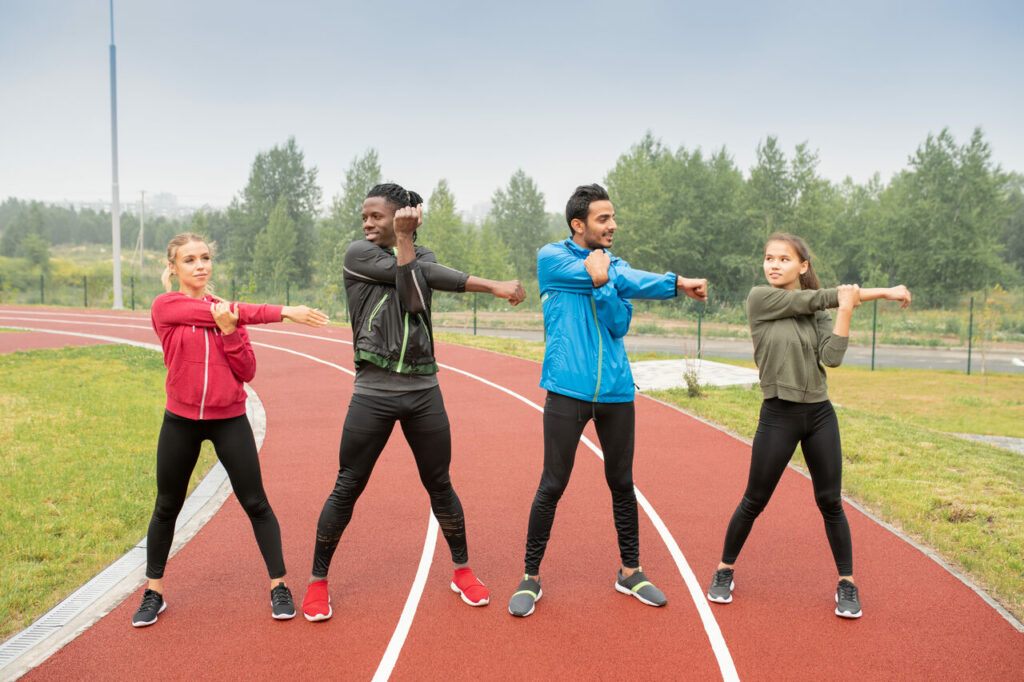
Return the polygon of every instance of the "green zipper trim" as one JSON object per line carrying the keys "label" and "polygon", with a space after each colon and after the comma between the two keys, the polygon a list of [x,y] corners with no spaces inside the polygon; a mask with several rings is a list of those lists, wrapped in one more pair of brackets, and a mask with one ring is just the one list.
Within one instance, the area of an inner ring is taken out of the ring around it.
{"label": "green zipper trim", "polygon": [[368,321],[367,327],[367,331],[372,331],[372,323],[376,314],[380,309],[386,301],[388,297],[388,293],[385,293],[381,300],[377,304],[372,311]]}
{"label": "green zipper trim", "polygon": [[603,347],[603,340],[600,333],[600,325],[598,321],[595,302],[592,296],[590,300],[597,331],[599,344],[598,351],[598,362],[597,383],[593,400],[593,402],[597,402],[598,394],[599,396],[602,369]]}
{"label": "green zipper trim", "polygon": [[398,373],[402,373],[403,361],[406,350],[408,337],[408,313],[405,313],[404,318],[404,324],[403,341],[396,371]]}

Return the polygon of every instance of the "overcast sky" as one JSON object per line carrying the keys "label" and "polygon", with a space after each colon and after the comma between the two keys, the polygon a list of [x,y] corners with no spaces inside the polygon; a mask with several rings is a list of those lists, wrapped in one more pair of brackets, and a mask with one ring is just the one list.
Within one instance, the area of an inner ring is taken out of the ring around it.
{"label": "overcast sky", "polygon": [[[182,204],[224,206],[245,186],[254,155],[294,136],[309,165],[317,166],[326,202],[338,193],[349,162],[370,147],[378,150],[385,176],[427,196],[440,178],[447,178],[462,211],[484,202],[520,167],[539,184],[550,210],[560,210],[575,185],[600,180],[648,129],[670,147],[727,149],[745,174],[754,163],[756,144],[775,134],[788,154],[802,140],[820,152],[820,172],[829,179],[864,181],[877,171],[887,182],[928,134],[948,126],[961,143],[980,125],[1003,168],[1024,172],[1024,2],[913,1],[703,2],[598,1],[424,2],[124,0],[115,2],[121,203],[138,202],[140,190],[173,193]],[[53,201],[110,200],[109,0],[0,0],[0,196]]]}

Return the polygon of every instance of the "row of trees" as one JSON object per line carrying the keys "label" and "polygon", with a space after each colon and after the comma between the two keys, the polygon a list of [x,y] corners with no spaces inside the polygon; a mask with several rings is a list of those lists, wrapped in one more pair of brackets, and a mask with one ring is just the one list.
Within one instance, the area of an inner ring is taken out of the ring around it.
{"label": "row of trees", "polygon": [[[613,250],[639,268],[708,277],[716,301],[739,303],[751,285],[761,282],[760,255],[765,238],[778,229],[804,236],[814,252],[815,267],[824,283],[855,282],[868,286],[900,282],[909,285],[926,305],[943,306],[965,293],[992,285],[1019,286],[1024,280],[1024,177],[998,168],[980,129],[962,146],[945,130],[927,138],[909,158],[908,167],[885,184],[877,175],[864,184],[830,182],[818,174],[818,155],[804,142],[788,156],[772,136],[757,147],[757,162],[745,177],[725,148],[706,154],[701,149],[670,149],[649,133],[620,158],[604,180],[615,203],[619,228]],[[315,167],[309,167],[294,139],[256,155],[247,184],[227,209],[198,211],[189,223],[161,218],[146,222],[145,247],[161,249],[172,235],[187,228],[214,239],[231,274],[257,290],[279,291],[285,282],[339,292],[344,250],[351,241],[361,238],[361,206],[368,189],[384,179],[377,152],[371,149],[351,162],[341,189],[324,214],[319,213],[322,197]],[[419,240],[434,249],[440,262],[486,277],[532,279],[536,276],[536,251],[545,243],[568,235],[563,215],[546,213],[544,197],[530,177],[520,169],[493,195],[491,211],[481,225],[461,217],[447,180],[440,180],[427,199]],[[25,257],[44,266],[48,244],[108,241],[109,214],[9,200],[0,205],[0,255]],[[126,213],[121,221],[124,246],[135,245],[139,220]]]}

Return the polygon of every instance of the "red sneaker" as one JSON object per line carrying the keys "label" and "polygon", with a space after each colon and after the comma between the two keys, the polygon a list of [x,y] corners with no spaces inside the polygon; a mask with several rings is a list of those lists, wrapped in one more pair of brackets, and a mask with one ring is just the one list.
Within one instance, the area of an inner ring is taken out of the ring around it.
{"label": "red sneaker", "polygon": [[310,583],[307,587],[307,591],[304,598],[302,608],[305,618],[309,621],[313,622],[326,620],[332,617],[332,609],[330,603],[330,599],[327,580],[321,580]]}
{"label": "red sneaker", "polygon": [[455,570],[451,585],[451,589],[461,595],[463,601],[472,606],[483,606],[489,603],[489,592],[485,585],[477,579],[470,568],[461,568]]}

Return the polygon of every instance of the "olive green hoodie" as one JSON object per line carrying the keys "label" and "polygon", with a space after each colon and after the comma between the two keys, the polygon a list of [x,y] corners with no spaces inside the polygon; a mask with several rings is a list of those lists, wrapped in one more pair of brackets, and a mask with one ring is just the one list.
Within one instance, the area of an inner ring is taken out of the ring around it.
{"label": "olive green hoodie", "polygon": [[834,288],[815,290],[790,290],[766,286],[758,286],[751,289],[746,301],[748,317],[762,392],[765,399],[776,397],[793,402],[808,403],[821,402],[828,399],[825,366],[836,367],[840,365],[848,345],[848,337],[834,335],[832,318],[825,308],[838,308],[838,290]]}

